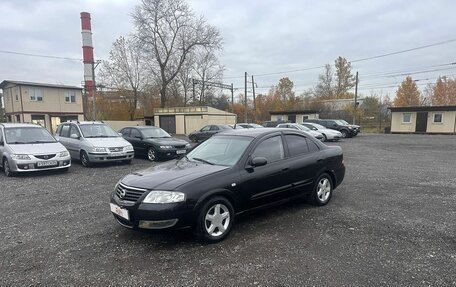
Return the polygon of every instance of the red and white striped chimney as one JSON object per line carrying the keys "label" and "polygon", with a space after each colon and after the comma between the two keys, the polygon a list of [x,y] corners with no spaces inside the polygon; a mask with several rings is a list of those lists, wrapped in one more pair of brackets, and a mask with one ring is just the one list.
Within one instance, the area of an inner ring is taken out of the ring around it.
{"label": "red and white striped chimney", "polygon": [[81,15],[82,39],[83,56],[84,70],[84,77],[85,85],[87,92],[89,98],[92,98],[94,94],[93,71],[94,59],[92,39],[91,24],[91,18],[90,13],[86,12],[81,12],[80,15]]}

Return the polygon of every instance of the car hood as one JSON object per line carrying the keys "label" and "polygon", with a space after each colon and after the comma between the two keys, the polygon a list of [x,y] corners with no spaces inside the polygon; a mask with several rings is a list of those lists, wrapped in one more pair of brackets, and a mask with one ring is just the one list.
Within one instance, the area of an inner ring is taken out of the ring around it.
{"label": "car hood", "polygon": [[56,143],[47,143],[25,144],[10,144],[9,146],[15,154],[44,154],[57,153],[61,152],[66,151],[65,147],[60,143],[58,142],[54,142]]}
{"label": "car hood", "polygon": [[114,138],[85,138],[86,141],[91,144],[95,147],[122,147],[130,145],[130,143],[121,137],[116,137]]}
{"label": "car hood", "polygon": [[154,143],[161,145],[186,145],[188,142],[184,140],[171,137],[172,138],[147,138],[146,141]]}
{"label": "car hood", "polygon": [[339,131],[330,129],[320,129],[317,131],[329,134],[337,135],[342,134]]}
{"label": "car hood", "polygon": [[323,135],[319,132],[311,130],[312,131],[308,131],[308,133],[315,137],[320,136],[321,136]]}
{"label": "car hood", "polygon": [[135,172],[124,177],[121,181],[125,185],[138,188],[149,189],[153,189],[174,190],[180,186],[193,180],[204,177],[208,175],[217,173],[230,167],[224,166],[212,165],[201,163],[190,162],[184,159],[177,161],[173,161],[165,163],[143,170]]}

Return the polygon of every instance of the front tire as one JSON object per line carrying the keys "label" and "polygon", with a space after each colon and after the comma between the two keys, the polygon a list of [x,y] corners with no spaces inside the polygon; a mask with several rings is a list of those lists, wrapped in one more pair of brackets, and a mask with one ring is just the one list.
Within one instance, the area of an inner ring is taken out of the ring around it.
{"label": "front tire", "polygon": [[327,204],[330,200],[332,196],[333,190],[333,183],[331,177],[326,173],[322,173],[318,178],[314,187],[313,191],[311,195],[311,203],[318,206],[322,206]]}
{"label": "front tire", "polygon": [[156,161],[158,158],[157,153],[153,147],[149,147],[147,150],[147,159],[152,162]]}
{"label": "front tire", "polygon": [[9,163],[7,159],[5,158],[3,161],[3,166],[4,172],[7,177],[13,177],[14,175],[15,174],[11,171]]}
{"label": "front tire", "polygon": [[199,239],[209,243],[219,242],[227,237],[231,230],[234,222],[234,209],[229,200],[224,197],[216,196],[205,202],[198,215],[196,225],[196,234]]}
{"label": "front tire", "polygon": [[339,131],[341,132],[342,136],[342,138],[348,138],[349,136],[349,135],[348,131],[344,130]]}
{"label": "front tire", "polygon": [[93,164],[90,161],[90,160],[87,153],[85,151],[81,151],[80,158],[81,164],[85,167],[89,167]]}
{"label": "front tire", "polygon": [[323,135],[322,133],[323,137],[322,141],[324,142],[328,141],[327,137],[324,133]]}

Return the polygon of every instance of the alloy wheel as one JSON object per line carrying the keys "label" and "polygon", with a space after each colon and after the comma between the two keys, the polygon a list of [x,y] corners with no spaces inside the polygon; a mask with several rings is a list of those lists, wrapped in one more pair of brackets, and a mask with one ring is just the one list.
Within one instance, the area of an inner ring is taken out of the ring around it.
{"label": "alloy wheel", "polygon": [[322,202],[322,203],[327,201],[331,194],[331,183],[329,179],[325,177],[322,177],[318,183],[317,192],[317,196],[320,202]]}
{"label": "alloy wheel", "polygon": [[10,168],[9,163],[7,159],[4,159],[3,163],[3,167],[5,175],[8,177],[12,176],[12,173]]}
{"label": "alloy wheel", "polygon": [[227,230],[230,224],[231,217],[230,210],[224,204],[218,203],[209,208],[205,216],[204,227],[207,234],[213,237],[218,237],[223,235]]}
{"label": "alloy wheel", "polygon": [[147,157],[149,161],[155,161],[157,157],[156,155],[156,151],[152,148],[149,148],[147,151]]}

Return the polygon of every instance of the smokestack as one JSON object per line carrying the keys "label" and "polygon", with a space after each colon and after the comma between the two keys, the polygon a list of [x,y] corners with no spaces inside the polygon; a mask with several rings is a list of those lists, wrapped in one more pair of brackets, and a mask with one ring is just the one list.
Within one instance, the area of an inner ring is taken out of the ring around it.
{"label": "smokestack", "polygon": [[89,98],[93,98],[94,92],[93,71],[94,63],[93,46],[92,41],[91,22],[91,18],[90,13],[86,12],[81,12],[80,14],[81,18],[82,36],[83,61],[84,65],[84,77],[85,87]]}

